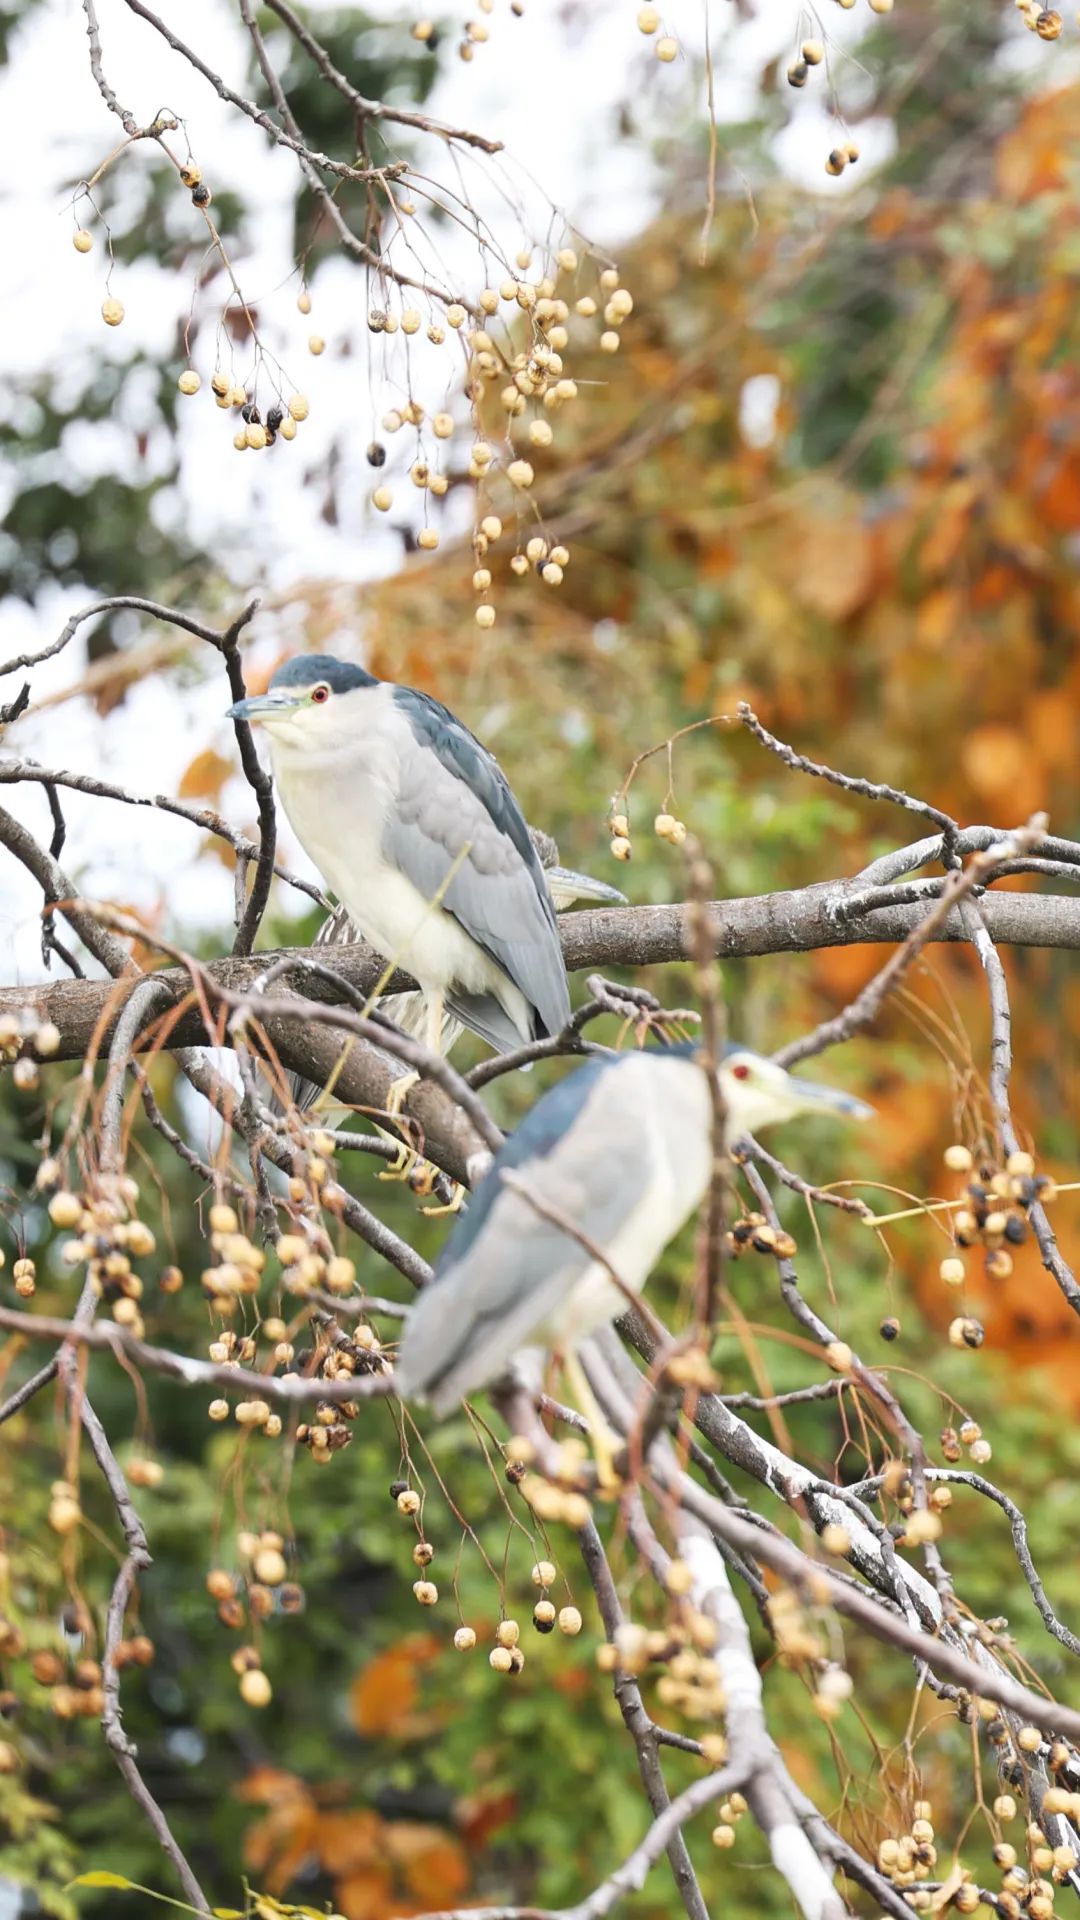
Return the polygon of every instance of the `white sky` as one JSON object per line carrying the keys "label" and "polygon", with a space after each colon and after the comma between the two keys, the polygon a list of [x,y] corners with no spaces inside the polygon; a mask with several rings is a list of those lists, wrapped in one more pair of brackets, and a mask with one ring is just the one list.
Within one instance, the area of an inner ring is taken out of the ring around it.
{"label": "white sky", "polygon": [[[271,602],[299,581],[375,578],[400,564],[400,541],[367,502],[373,478],[361,455],[385,410],[402,396],[403,338],[374,342],[364,323],[369,301],[363,270],[339,258],[318,269],[309,320],[297,313],[289,245],[295,161],[229,107],[120,0],[98,0],[106,73],[118,96],[143,125],[166,103],[186,124],[192,150],[210,184],[235,188],[252,211],[250,247],[234,263],[246,297],[258,304],[269,344],[310,397],[312,414],[294,443],[260,456],[233,452],[233,416],[216,411],[204,387],[215,364],[210,296],[193,358],[205,391],[180,405],[181,476],[160,507],[224,562],[241,599],[261,590],[271,603],[255,633],[276,652],[287,632]],[[496,0],[488,40],[467,66],[451,50],[428,112],[503,140],[508,150],[494,170],[466,160],[467,188],[505,256],[548,232],[552,216],[535,179],[575,226],[609,252],[643,229],[659,203],[661,185],[646,145],[618,138],[617,106],[633,99],[655,133],[670,133],[700,119],[706,22],[711,21],[718,119],[732,123],[752,112],[757,79],[768,57],[789,57],[802,34],[821,30],[798,0],[764,0],[757,19],[734,28],[727,0],[671,0],[663,25],[686,50],[672,66],[658,63],[626,0],[589,0],[589,6],[530,0],[521,20]],[[81,257],[71,245],[70,183],[98,166],[121,134],[91,80],[79,0],[47,0],[19,34],[0,88],[0,252],[6,264],[3,407],[19,381],[44,369],[67,376],[76,394],[103,354],[126,360],[135,344],[171,364],[192,284],[148,261],[115,272],[111,289],[126,306],[123,328],[103,326],[105,246]],[[13,728],[0,751],[100,774],[138,790],[175,792],[184,767],[203,746],[233,751],[219,682],[178,692],[173,676],[149,676],[105,722],[83,697],[50,707]],[[200,836],[182,822],[67,794],[67,870],[87,892],[149,906],[165,898],[172,930],[220,924],[224,943],[231,928],[231,882],[216,862],[195,858]],[[791,117],[775,151],[786,173],[827,196],[849,192],[891,149],[891,129],[881,122],[859,123],[860,171],[833,182],[821,170],[837,130],[816,83],[787,97]],[[245,91],[246,35],[227,0],[161,0],[161,13],[240,91]],[[5,856],[0,871],[0,980],[40,978],[39,892]],[[45,590],[36,607],[0,602],[0,660],[39,647],[101,589],[93,580],[86,591]],[[69,434],[62,460],[87,479],[133,461],[131,431],[146,403],[128,382],[119,423]],[[413,388],[430,411],[442,404],[459,413],[460,356],[428,346],[411,342]],[[823,6],[839,97],[857,101],[861,74],[843,52],[867,17]],[[486,279],[473,240],[452,226],[438,238],[455,290],[474,296]],[[354,455],[337,479],[338,525],[322,520],[320,474],[344,414]],[[79,680],[86,658],[80,641],[33,675],[35,699],[58,694]],[[147,150],[136,146],[101,184],[99,206],[123,207],[126,174],[146,164]],[[40,830],[47,816],[41,791],[3,786],[0,803]],[[775,395],[754,391],[743,410],[747,435],[768,434]],[[444,184],[461,185],[431,140],[413,150]],[[151,433],[143,474],[166,471],[174,448]],[[225,798],[238,822],[250,818],[249,797],[238,780]],[[1022,35],[1016,50],[1025,61],[1059,52]],[[396,18],[405,0],[366,0],[369,13]],[[329,344],[319,360],[307,354],[307,334],[317,327]],[[477,10],[457,0],[434,15],[463,21]],[[0,507],[9,499],[10,479],[0,463]],[[305,870],[285,831],[283,855]],[[47,103],[49,143],[42,151],[42,103]],[[180,194],[177,219],[195,218]],[[16,677],[0,683],[6,698],[20,685]]]}

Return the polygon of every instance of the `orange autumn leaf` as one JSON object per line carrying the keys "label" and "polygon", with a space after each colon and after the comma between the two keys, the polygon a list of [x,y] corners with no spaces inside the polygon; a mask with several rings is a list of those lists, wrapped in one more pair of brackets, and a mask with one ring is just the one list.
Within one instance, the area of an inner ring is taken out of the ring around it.
{"label": "orange autumn leaf", "polygon": [[857,519],[819,517],[805,523],[797,543],[797,569],[795,589],[800,601],[827,620],[841,622],[854,614],[869,598],[874,586],[874,544],[868,529]]}
{"label": "orange autumn leaf", "polygon": [[1027,738],[1014,728],[1002,724],[990,723],[972,731],[961,744],[961,761],[965,775],[979,795],[1005,809],[1010,817],[1027,814],[1042,804],[1045,783],[1041,768],[1034,761]]}
{"label": "orange autumn leaf", "polygon": [[379,1816],[370,1810],[363,1809],[320,1814],[312,1836],[312,1844],[326,1870],[335,1877],[347,1876],[378,1864],[385,1853],[384,1825]]}
{"label": "orange autumn leaf", "polygon": [[386,1865],[366,1867],[335,1883],[335,1903],[348,1920],[386,1920],[393,1911],[392,1898],[392,1876]]}
{"label": "orange autumn leaf", "polygon": [[355,1678],[350,1688],[350,1713],[357,1731],[366,1736],[373,1737],[401,1731],[418,1700],[419,1669],[439,1651],[439,1643],[434,1635],[412,1634],[375,1657]]}
{"label": "orange autumn leaf", "polygon": [[195,756],[183,773],[179,785],[179,793],[182,798],[214,800],[219,797],[223,786],[233,773],[235,764],[211,748],[207,748]]}
{"label": "orange autumn leaf", "polygon": [[456,1839],[435,1829],[408,1822],[393,1822],[387,1829],[388,1843],[410,1893],[426,1907],[439,1908],[454,1904],[468,1885],[469,1869],[463,1850]]}
{"label": "orange autumn leaf", "polygon": [[470,1796],[458,1804],[456,1811],[456,1824],[468,1850],[473,1853],[483,1847],[491,1836],[514,1819],[518,1806],[518,1796],[512,1792],[489,1789]]}

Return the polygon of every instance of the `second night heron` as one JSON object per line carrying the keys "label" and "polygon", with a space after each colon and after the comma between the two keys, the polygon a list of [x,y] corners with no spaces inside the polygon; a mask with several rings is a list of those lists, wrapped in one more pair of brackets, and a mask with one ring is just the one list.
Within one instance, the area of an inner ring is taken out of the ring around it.
{"label": "second night heron", "polygon": [[[538,1346],[564,1359],[585,1412],[590,1396],[574,1354],[579,1343],[627,1310],[626,1289],[640,1293],[661,1251],[704,1198],[713,1155],[709,1081],[693,1048],[685,1046],[598,1056],[546,1093],[506,1143],[446,1243],[433,1278],[410,1312],[395,1370],[400,1396],[425,1401],[441,1416],[466,1395],[499,1379],[523,1347]],[[826,1113],[865,1119],[873,1110],[845,1092],[794,1077],[772,1060],[734,1046],[724,1053],[718,1075],[727,1110],[726,1140],[803,1114]]]}
{"label": "second night heron", "polygon": [[386,958],[414,975],[426,999],[426,1044],[438,1051],[447,1011],[499,1052],[560,1032],[570,1016],[569,992],[552,900],[523,815],[495,758],[446,708],[426,694],[379,680],[361,668],[328,655],[303,655],[278,668],[266,693],[235,702],[228,715],[262,723],[268,730],[276,789],[299,840],[359,932]]}

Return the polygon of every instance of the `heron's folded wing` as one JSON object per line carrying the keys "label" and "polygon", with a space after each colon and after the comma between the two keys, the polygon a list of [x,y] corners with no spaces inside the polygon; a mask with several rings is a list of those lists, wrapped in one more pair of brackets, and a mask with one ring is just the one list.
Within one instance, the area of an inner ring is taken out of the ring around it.
{"label": "heron's folded wing", "polygon": [[520,990],[538,1015],[541,1032],[558,1033],[570,1015],[569,993],[554,912],[544,875],[522,814],[495,759],[440,703],[399,688],[397,708],[402,722],[398,793],[385,829],[384,851],[427,899],[438,899]]}
{"label": "heron's folded wing", "polygon": [[[646,1187],[650,1172],[649,1131],[624,1097],[618,1070],[632,1055],[617,1060],[597,1059],[546,1095],[506,1145],[447,1244],[435,1276],[411,1311],[397,1365],[401,1394],[426,1398],[441,1414],[466,1393],[499,1377],[516,1353],[550,1323],[594,1262],[589,1250],[574,1234],[575,1227],[602,1252],[610,1243]],[[519,1186],[567,1222],[565,1227],[537,1210]]]}

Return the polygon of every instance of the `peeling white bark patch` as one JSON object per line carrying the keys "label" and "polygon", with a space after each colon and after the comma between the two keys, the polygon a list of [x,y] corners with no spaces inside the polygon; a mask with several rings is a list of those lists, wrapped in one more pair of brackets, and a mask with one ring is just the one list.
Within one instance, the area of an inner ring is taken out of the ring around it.
{"label": "peeling white bark patch", "polygon": [[744,1618],[730,1586],[723,1561],[711,1540],[704,1534],[689,1530],[680,1537],[679,1552],[692,1574],[695,1604],[716,1622],[720,1630],[720,1642],[714,1654],[714,1660],[720,1672],[729,1714],[735,1718],[750,1713],[761,1716],[762,1696],[760,1678],[753,1656]]}
{"label": "peeling white bark patch", "polygon": [[786,1881],[806,1920],[828,1920],[845,1912],[833,1884],[820,1860],[800,1828],[792,1823],[773,1827],[769,1834],[770,1851],[773,1864]]}

